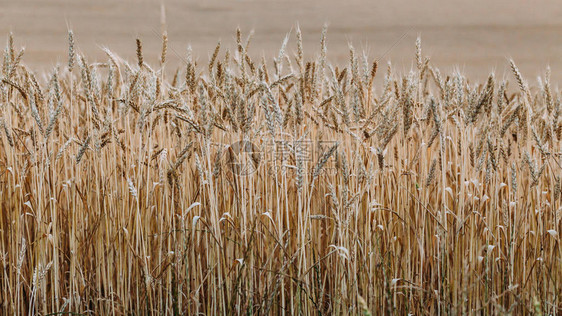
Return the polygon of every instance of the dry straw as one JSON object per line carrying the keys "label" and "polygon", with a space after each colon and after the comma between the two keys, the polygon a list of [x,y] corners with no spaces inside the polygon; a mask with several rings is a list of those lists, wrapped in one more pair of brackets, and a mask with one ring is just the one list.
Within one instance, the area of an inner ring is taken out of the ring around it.
{"label": "dry straw", "polygon": [[[136,41],[137,60],[126,62],[105,48],[106,60],[91,64],[78,51],[72,30],[68,32],[68,69],[36,74],[26,67],[22,52],[9,35],[0,72],[1,145],[0,150],[0,264],[0,315],[31,314],[189,314],[304,314],[375,314],[558,314],[561,308],[560,289],[562,274],[560,235],[562,214],[560,149],[562,131],[561,96],[547,69],[537,83],[527,81],[511,59],[512,79],[500,81],[491,73],[485,82],[476,82],[460,73],[442,73],[422,52],[421,37],[412,46],[413,68],[404,75],[389,65],[380,86],[375,79],[381,61],[371,61],[350,45],[348,61],[335,65],[328,59],[327,26],[321,31],[317,57],[304,52],[302,30],[286,37],[275,57],[256,59],[250,50],[251,36],[236,30],[236,50],[230,51],[219,42],[203,66],[195,57],[207,54],[188,50],[184,65],[168,79],[165,67],[169,48],[164,17],[159,67],[151,67],[143,57],[141,40]],[[235,143],[249,144],[235,151]]]}

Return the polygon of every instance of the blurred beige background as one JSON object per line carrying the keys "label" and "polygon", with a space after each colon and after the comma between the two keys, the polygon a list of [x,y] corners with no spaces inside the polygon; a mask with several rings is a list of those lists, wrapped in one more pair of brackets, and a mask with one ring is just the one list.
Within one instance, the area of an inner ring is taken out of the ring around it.
{"label": "blurred beige background", "polygon": [[[371,59],[382,57],[382,61],[391,60],[399,71],[408,71],[412,65],[415,39],[419,33],[422,37],[424,54],[430,55],[433,63],[447,71],[452,71],[456,65],[474,79],[484,79],[491,70],[498,76],[509,76],[507,58],[513,57],[526,78],[533,83],[549,64],[552,69],[553,81],[562,82],[562,1],[503,0],[499,1],[471,0],[457,1],[431,0],[421,1],[389,0],[367,1],[346,1],[342,0],[310,1],[280,0],[193,1],[165,0],[170,49],[170,67],[179,65],[189,43],[193,48],[194,54],[204,64],[220,38],[224,46],[233,48],[236,27],[240,26],[245,36],[251,29],[256,31],[250,52],[255,56],[273,56],[279,48],[286,33],[292,30],[290,52],[294,51],[294,26],[299,23],[303,33],[305,49],[309,57],[318,54],[320,33],[324,23],[328,23],[328,57],[335,62],[344,62],[348,55],[348,43],[352,42],[358,51],[365,50]],[[160,32],[161,1],[126,0],[122,1],[47,0],[0,0],[0,40],[4,42],[10,30],[16,35],[16,45],[26,46],[25,63],[42,69],[66,62],[68,24],[74,30],[79,49],[87,54],[89,61],[105,59],[100,47],[106,46],[125,58],[135,58],[135,37],[143,39],[145,59],[155,63],[161,47]]]}

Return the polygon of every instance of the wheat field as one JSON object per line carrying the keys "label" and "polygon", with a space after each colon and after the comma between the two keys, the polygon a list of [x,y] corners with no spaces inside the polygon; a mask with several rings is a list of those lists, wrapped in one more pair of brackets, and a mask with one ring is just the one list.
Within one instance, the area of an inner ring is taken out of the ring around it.
{"label": "wheat field", "polygon": [[[491,74],[486,82],[472,82],[461,73],[442,74],[423,53],[420,38],[412,47],[412,71],[400,74],[388,64],[368,59],[350,45],[348,64],[334,66],[327,57],[327,28],[322,31],[318,46],[321,53],[307,61],[305,57],[299,28],[284,40],[277,55],[256,59],[251,52],[251,36],[237,30],[234,50],[218,46],[207,60],[195,59],[188,49],[182,69],[166,69],[167,35],[163,34],[160,64],[150,65],[144,61],[141,39],[136,39],[137,59],[126,61],[106,49],[106,61],[91,63],[75,44],[74,34],[69,31],[69,61],[47,73],[36,73],[24,65],[23,53],[9,36],[0,73],[1,140],[0,163],[0,309],[5,315],[242,314],[252,315],[333,314],[377,315],[556,314],[561,309],[562,249],[560,245],[562,108],[558,89],[550,81],[550,68],[532,85],[522,75],[513,60],[506,60],[514,73],[503,79]],[[287,49],[288,40],[296,43],[294,53]]]}

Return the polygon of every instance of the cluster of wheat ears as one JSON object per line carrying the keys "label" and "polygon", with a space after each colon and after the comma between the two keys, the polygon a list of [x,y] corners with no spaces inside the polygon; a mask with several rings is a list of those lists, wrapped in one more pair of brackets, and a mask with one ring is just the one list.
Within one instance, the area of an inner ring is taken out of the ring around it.
{"label": "cluster of wheat ears", "polygon": [[106,49],[107,62],[91,63],[74,48],[73,33],[69,32],[69,63],[39,76],[22,64],[23,50],[17,50],[10,35],[0,74],[1,147],[0,154],[0,309],[7,314],[210,314],[378,314],[555,313],[561,308],[562,272],[560,239],[562,110],[559,93],[551,88],[549,69],[535,87],[529,87],[512,60],[514,88],[490,75],[486,83],[474,84],[460,73],[442,75],[423,54],[418,38],[411,72],[402,75],[394,73],[389,62],[380,88],[373,84],[379,65],[350,49],[349,64],[335,68],[327,62],[326,27],[321,35],[320,52],[313,60],[304,59],[301,32],[297,29],[294,55],[287,52],[288,35],[274,60],[254,60],[248,52],[250,40],[237,31],[235,50],[222,50],[219,43],[207,63],[197,63],[189,50],[182,68],[166,77],[167,38],[164,34],[160,65],[150,66],[143,61],[142,41],[137,40],[137,60],[130,64]]}

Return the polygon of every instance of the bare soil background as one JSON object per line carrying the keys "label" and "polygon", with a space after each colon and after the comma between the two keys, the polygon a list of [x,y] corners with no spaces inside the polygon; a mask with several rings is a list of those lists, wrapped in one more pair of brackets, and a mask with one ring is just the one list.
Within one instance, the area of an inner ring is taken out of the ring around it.
{"label": "bare soil background", "polygon": [[[299,23],[303,33],[305,49],[309,54],[318,53],[320,33],[324,23],[328,23],[328,56],[331,61],[342,61],[348,57],[348,43],[352,42],[357,51],[366,51],[370,59],[380,58],[384,62],[391,60],[398,71],[409,71],[412,64],[415,38],[421,34],[424,51],[442,71],[450,71],[457,67],[472,79],[484,80],[491,70],[499,77],[510,76],[507,58],[513,58],[527,79],[532,83],[550,64],[554,83],[562,81],[562,4],[558,1],[501,0],[443,1],[439,0],[417,1],[344,1],[338,0],[316,1],[269,1],[259,0],[217,1],[192,1],[166,0],[165,7],[168,32],[170,41],[169,68],[179,66],[189,44],[200,63],[206,63],[218,40],[222,41],[224,47],[234,48],[235,27],[240,27],[244,34],[256,30],[250,53],[258,57],[264,54],[269,58],[277,52],[285,35]],[[134,58],[136,37],[142,38],[146,61],[156,62],[161,46],[161,1],[57,0],[52,1],[36,0],[0,1],[0,40],[5,41],[10,30],[16,37],[16,44],[27,47],[24,62],[39,70],[51,68],[58,63],[66,63],[68,26],[74,30],[79,49],[91,60],[106,60],[100,47],[105,46],[125,58]]]}

